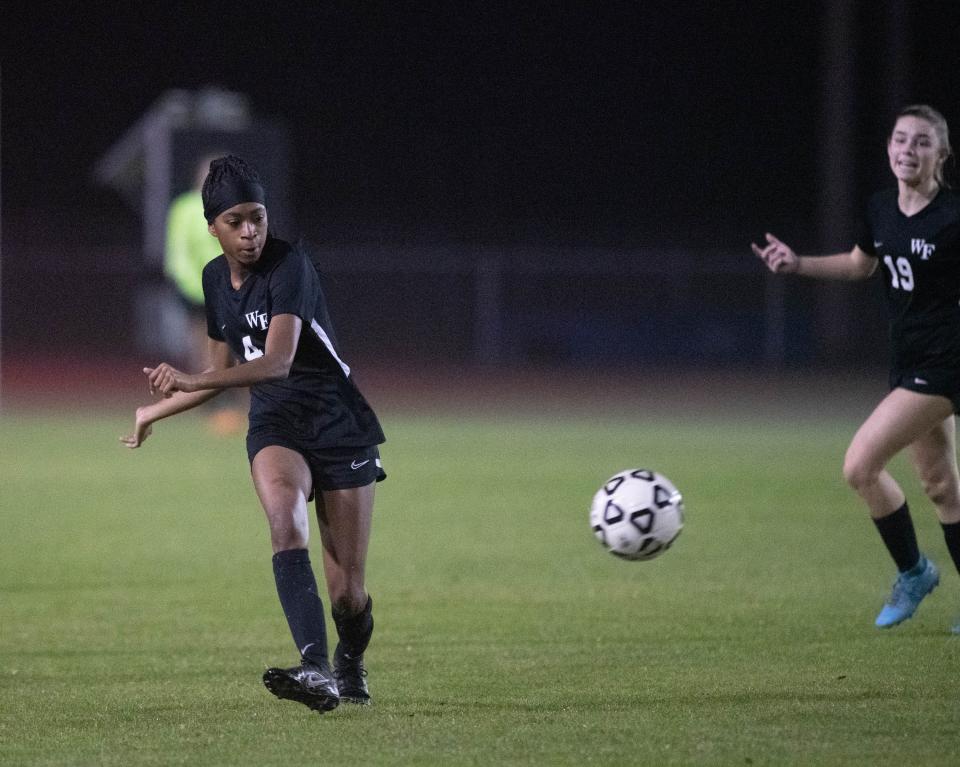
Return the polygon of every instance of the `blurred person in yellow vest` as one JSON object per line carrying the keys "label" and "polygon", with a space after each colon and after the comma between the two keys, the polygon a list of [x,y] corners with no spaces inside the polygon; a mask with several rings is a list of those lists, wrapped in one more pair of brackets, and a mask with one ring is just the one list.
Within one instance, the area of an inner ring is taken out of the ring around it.
{"label": "blurred person in yellow vest", "polygon": [[[198,370],[207,366],[208,341],[202,284],[202,270],[207,263],[221,254],[222,250],[216,237],[210,234],[203,212],[201,189],[211,161],[219,157],[221,153],[204,157],[197,166],[193,187],[175,197],[168,208],[164,255],[164,273],[174,287],[187,318],[189,347],[185,354],[186,360]],[[209,420],[210,430],[221,435],[239,434],[245,427],[243,390],[233,389],[227,397],[218,399]]]}

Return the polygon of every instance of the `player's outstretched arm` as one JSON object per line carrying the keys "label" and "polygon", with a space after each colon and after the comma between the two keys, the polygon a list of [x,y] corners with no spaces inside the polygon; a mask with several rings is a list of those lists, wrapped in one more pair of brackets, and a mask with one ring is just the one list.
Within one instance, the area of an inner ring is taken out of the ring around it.
{"label": "player's outstretched arm", "polygon": [[159,420],[169,417],[193,408],[211,399],[220,393],[223,389],[211,389],[197,392],[177,392],[156,402],[137,408],[135,415],[135,427],[132,434],[121,437],[120,441],[129,448],[139,447],[152,432],[152,424]]}
{"label": "player's outstretched arm", "polygon": [[857,246],[848,252],[819,256],[799,256],[795,251],[772,234],[766,233],[766,246],[759,246],[755,243],[751,243],[752,250],[767,266],[773,273],[790,273],[818,279],[851,281],[864,279],[872,275],[877,265],[877,259],[872,257]]}
{"label": "player's outstretched arm", "polygon": [[[177,391],[166,394],[160,400],[137,408],[133,433],[119,438],[121,443],[130,448],[138,448],[152,432],[152,424],[160,420],[196,407],[211,399],[222,391],[222,387],[194,391]],[[210,340],[210,355],[211,363],[206,372],[229,368],[234,365],[234,361],[226,343]],[[154,377],[158,370],[162,370],[174,379],[184,379],[190,377],[164,363],[156,368],[144,368],[144,372],[148,377],[151,394],[163,393],[156,384]]]}

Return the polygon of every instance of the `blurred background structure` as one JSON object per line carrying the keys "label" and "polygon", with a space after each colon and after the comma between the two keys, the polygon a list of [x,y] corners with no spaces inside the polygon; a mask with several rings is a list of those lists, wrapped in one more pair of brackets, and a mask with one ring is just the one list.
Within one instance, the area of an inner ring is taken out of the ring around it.
{"label": "blurred background structure", "polygon": [[[192,344],[183,305],[164,265],[172,201],[197,186],[198,166],[209,166],[209,158],[231,153],[244,157],[256,167],[270,193],[271,224],[280,231],[293,230],[292,209],[288,194],[289,154],[285,127],[279,121],[253,117],[246,95],[210,87],[194,92],[173,89],[162,94],[146,113],[113,144],[95,166],[95,181],[114,189],[141,218],[142,234],[139,264],[142,275],[132,300],[138,349],[179,362],[197,363],[196,355],[183,353]],[[200,212],[192,226],[205,247],[212,240],[202,216],[202,202],[198,202]],[[203,247],[203,261],[216,256],[220,249]]]}
{"label": "blurred background structure", "polygon": [[171,198],[190,183],[190,163],[197,153],[222,145],[251,158],[268,179],[274,230],[290,239],[303,235],[320,253],[340,340],[349,358],[367,361],[522,367],[675,364],[718,367],[883,366],[886,336],[877,284],[825,285],[767,276],[748,247],[770,230],[802,252],[835,252],[850,247],[863,202],[872,190],[891,183],[883,145],[896,110],[907,102],[931,102],[958,128],[960,9],[956,3],[836,0],[797,4],[750,2],[679,3],[655,0],[636,4],[551,3],[521,9],[474,1],[424,7],[287,3],[249,18],[202,5],[174,8],[111,3],[4,14],[2,348],[7,362],[47,355],[88,359],[142,358],[152,319],[161,324],[163,214]]}

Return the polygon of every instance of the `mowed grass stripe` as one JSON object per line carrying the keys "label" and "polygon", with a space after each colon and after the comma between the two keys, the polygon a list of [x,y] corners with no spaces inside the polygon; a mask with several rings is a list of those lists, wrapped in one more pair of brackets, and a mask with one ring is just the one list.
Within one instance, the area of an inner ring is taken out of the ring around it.
{"label": "mowed grass stripe", "polygon": [[[838,470],[855,421],[785,423],[775,418],[651,419],[625,412],[596,418],[523,415],[466,419],[384,413],[386,483],[379,486],[368,581],[376,603],[377,632],[367,657],[375,705],[321,716],[272,698],[259,683],[263,667],[296,660],[272,584],[268,535],[250,483],[241,439],[216,439],[191,415],[163,423],[141,451],[125,451],[115,440],[129,426],[126,414],[93,413],[77,418],[9,413],[0,418],[0,595],[0,763],[30,765],[284,765],[303,760],[367,764],[930,764],[956,764],[958,644],[945,630],[960,608],[960,591],[933,515],[902,460],[892,467],[911,497],[922,546],[943,566],[943,583],[908,624],[886,633],[871,626],[893,574],[870,523]],[[652,467],[669,476],[686,496],[687,526],[673,550],[651,563],[624,563],[604,553],[589,531],[586,511],[595,488],[618,469]]]}

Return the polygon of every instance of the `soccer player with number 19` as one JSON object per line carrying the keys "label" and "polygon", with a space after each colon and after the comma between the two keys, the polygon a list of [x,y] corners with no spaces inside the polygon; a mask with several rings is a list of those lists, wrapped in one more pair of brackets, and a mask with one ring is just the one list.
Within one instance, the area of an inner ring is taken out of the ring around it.
{"label": "soccer player with number 19", "polygon": [[[827,256],[800,256],[770,233],[764,246],[752,245],[753,252],[774,272],[837,280],[860,280],[879,272],[884,279],[891,345],[890,390],[856,433],[845,456],[844,477],[868,505],[870,516],[899,571],[890,597],[875,620],[879,628],[891,627],[911,617],[922,600],[940,583],[937,567],[920,551],[905,495],[886,467],[892,456],[909,447],[914,466],[937,513],[950,556],[960,571],[960,480],[957,466],[955,413],[960,412],[960,196],[945,187],[944,165],[951,152],[947,123],[938,111],[926,105],[914,105],[901,110],[886,144],[889,163],[898,187],[875,194],[870,200],[865,223],[851,251]],[[960,617],[950,630],[960,635]]]}
{"label": "soccer player with number 19", "polygon": [[[277,697],[297,701],[323,714],[343,701],[364,704],[370,701],[363,656],[373,631],[372,602],[365,589],[364,574],[376,482],[384,478],[377,445],[385,441],[378,420],[358,389],[337,350],[317,270],[303,249],[273,237],[269,230],[264,190],[255,171],[238,157],[214,159],[202,189],[204,216],[224,252],[207,264],[202,275],[211,365],[200,374],[186,374],[165,363],[145,369],[151,391],[164,397],[137,410],[134,433],[120,440],[132,449],[143,444],[155,421],[195,407],[227,388],[250,386],[251,399],[247,449],[254,486],[269,522],[277,593],[302,661],[294,668],[269,668],[263,676],[264,685]],[[330,667],[323,607],[307,549],[309,526],[307,503],[315,497],[323,554],[323,566],[339,640]]]}

